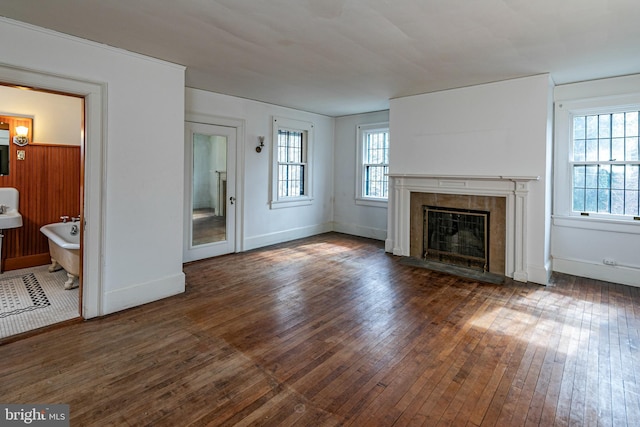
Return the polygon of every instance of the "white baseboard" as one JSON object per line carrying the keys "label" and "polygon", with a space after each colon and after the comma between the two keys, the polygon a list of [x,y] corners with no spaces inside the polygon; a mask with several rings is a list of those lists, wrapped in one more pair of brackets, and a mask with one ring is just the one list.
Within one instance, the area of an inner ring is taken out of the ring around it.
{"label": "white baseboard", "polygon": [[348,224],[333,222],[333,231],[351,235],[385,241],[387,237],[387,230],[370,227],[361,226],[357,224]]}
{"label": "white baseboard", "polygon": [[529,277],[527,272],[525,271],[514,271],[511,277],[516,281],[524,283],[526,283],[529,281]]}
{"label": "white baseboard", "polygon": [[396,245],[397,242],[390,238],[385,239],[385,252],[390,253],[396,256],[410,256],[409,252],[405,253],[402,247]]}
{"label": "white baseboard", "polygon": [[392,239],[388,238],[385,241],[385,252],[389,253],[393,253],[394,245],[394,243]]}
{"label": "white baseboard", "polygon": [[269,233],[257,236],[245,238],[243,247],[245,251],[294,240],[328,232],[333,231],[332,223],[325,223],[316,225],[292,229],[279,232]]}
{"label": "white baseboard", "polygon": [[528,282],[531,282],[543,285],[548,285],[551,275],[551,264],[549,260],[544,266],[534,265],[527,265],[528,278]]}
{"label": "white baseboard", "polygon": [[638,269],[619,266],[611,266],[582,260],[553,258],[553,271],[610,282],[633,286],[640,287],[640,272]]}
{"label": "white baseboard", "polygon": [[107,292],[104,294],[102,315],[108,314],[162,299],[171,296],[185,292],[185,276],[183,272],[179,274],[144,283],[136,284],[125,288]]}

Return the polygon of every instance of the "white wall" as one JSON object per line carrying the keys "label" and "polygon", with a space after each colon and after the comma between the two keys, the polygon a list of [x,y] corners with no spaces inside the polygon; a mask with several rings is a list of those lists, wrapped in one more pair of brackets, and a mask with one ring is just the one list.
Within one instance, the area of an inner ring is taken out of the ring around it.
{"label": "white wall", "polygon": [[[193,114],[209,116],[211,124],[216,124],[216,118],[228,118],[244,122],[244,132],[245,140],[238,141],[244,151],[244,163],[238,171],[242,176],[242,188],[238,194],[240,210],[237,220],[242,221],[242,237],[238,251],[251,249],[329,231],[332,229],[333,208],[333,150],[334,118],[245,99],[195,89],[187,88],[185,100],[187,114]],[[313,201],[311,205],[273,209],[269,206],[270,196],[271,150],[272,120],[273,116],[310,122],[314,123],[313,166]],[[259,143],[258,136],[265,136],[265,146],[261,153],[257,153],[255,149]]]}
{"label": "white wall", "polygon": [[33,117],[33,143],[69,145],[80,145],[82,141],[83,100],[77,97],[63,96],[56,94],[37,91],[29,91],[0,85],[0,115],[12,115]]}
{"label": "white wall", "polygon": [[[0,62],[9,67],[29,70],[74,81],[96,83],[104,87],[102,122],[104,133],[101,140],[88,140],[89,149],[102,148],[101,158],[103,182],[91,182],[86,191],[91,199],[100,194],[103,212],[87,219],[89,234],[94,233],[96,216],[102,218],[101,230],[89,237],[100,240],[101,259],[88,260],[102,265],[100,283],[83,283],[88,289],[98,287],[100,306],[97,314],[105,314],[181,292],[185,289],[182,270],[184,118],[184,68],[179,66],[5,19],[0,19],[0,39],[12,42],[0,44]],[[95,173],[93,164],[87,174]]]}
{"label": "white wall", "polygon": [[396,99],[390,102],[390,131],[393,139],[390,148],[390,174],[472,175],[483,176],[540,176],[540,180],[530,183],[526,224],[527,230],[526,265],[529,281],[546,284],[550,274],[549,245],[549,210],[551,186],[549,180],[552,86],[548,74]]}
{"label": "white wall", "polygon": [[[579,106],[591,108],[609,105],[635,105],[636,109],[640,100],[640,74],[557,86],[554,93],[556,117],[555,141],[556,175],[552,235],[553,270],[575,275],[636,286],[640,286],[640,221],[627,221],[577,216],[571,213],[570,191],[571,179],[567,164],[568,158],[570,108]],[[615,262],[615,266],[605,265],[603,259],[609,259]]]}
{"label": "white wall", "polygon": [[[356,181],[357,165],[356,158],[358,141],[357,136],[357,125],[389,122],[389,110],[384,111],[339,117],[335,119],[335,155],[334,202],[334,229],[339,232],[381,240],[385,240],[387,235],[387,207],[382,207],[356,204]],[[393,145],[393,139],[390,139],[390,144]]]}

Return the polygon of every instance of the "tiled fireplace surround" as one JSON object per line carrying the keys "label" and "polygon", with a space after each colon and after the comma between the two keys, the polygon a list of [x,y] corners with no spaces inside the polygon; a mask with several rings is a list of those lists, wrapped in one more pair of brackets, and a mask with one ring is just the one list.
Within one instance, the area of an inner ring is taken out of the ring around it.
{"label": "tiled fireplace surround", "polygon": [[489,272],[503,274],[518,281],[526,282],[528,278],[526,266],[526,225],[528,183],[540,177],[526,176],[449,176],[426,175],[398,175],[390,174],[390,209],[386,250],[396,255],[421,258],[423,251],[423,205],[451,208],[457,208],[490,211],[490,241]]}

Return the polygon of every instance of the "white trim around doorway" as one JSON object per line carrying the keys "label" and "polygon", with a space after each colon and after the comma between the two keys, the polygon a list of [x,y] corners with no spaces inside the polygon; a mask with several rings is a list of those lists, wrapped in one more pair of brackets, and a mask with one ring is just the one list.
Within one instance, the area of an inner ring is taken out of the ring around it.
{"label": "white trim around doorway", "polygon": [[106,122],[107,118],[106,97],[106,84],[74,79],[74,78],[49,74],[34,70],[19,68],[0,63],[0,81],[5,83],[59,92],[85,97],[85,120],[84,209],[85,228],[83,245],[82,310],[82,317],[86,319],[95,317],[105,314],[102,297],[103,293],[103,248],[105,239],[103,194],[106,194],[105,184],[106,158]]}
{"label": "white trim around doorway", "polygon": [[235,235],[235,252],[244,252],[244,220],[245,216],[244,211],[244,195],[245,149],[245,119],[232,118],[193,112],[186,112],[185,117],[185,122],[190,122],[221,126],[231,127],[236,129],[236,208]]}

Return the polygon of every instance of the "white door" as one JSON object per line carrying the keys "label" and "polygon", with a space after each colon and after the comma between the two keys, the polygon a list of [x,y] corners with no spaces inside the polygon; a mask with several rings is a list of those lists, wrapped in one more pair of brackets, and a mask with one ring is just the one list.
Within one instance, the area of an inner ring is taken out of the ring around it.
{"label": "white door", "polygon": [[185,237],[183,258],[186,262],[235,252],[235,225],[236,205],[235,201],[236,128],[191,122],[186,122],[185,173]]}

